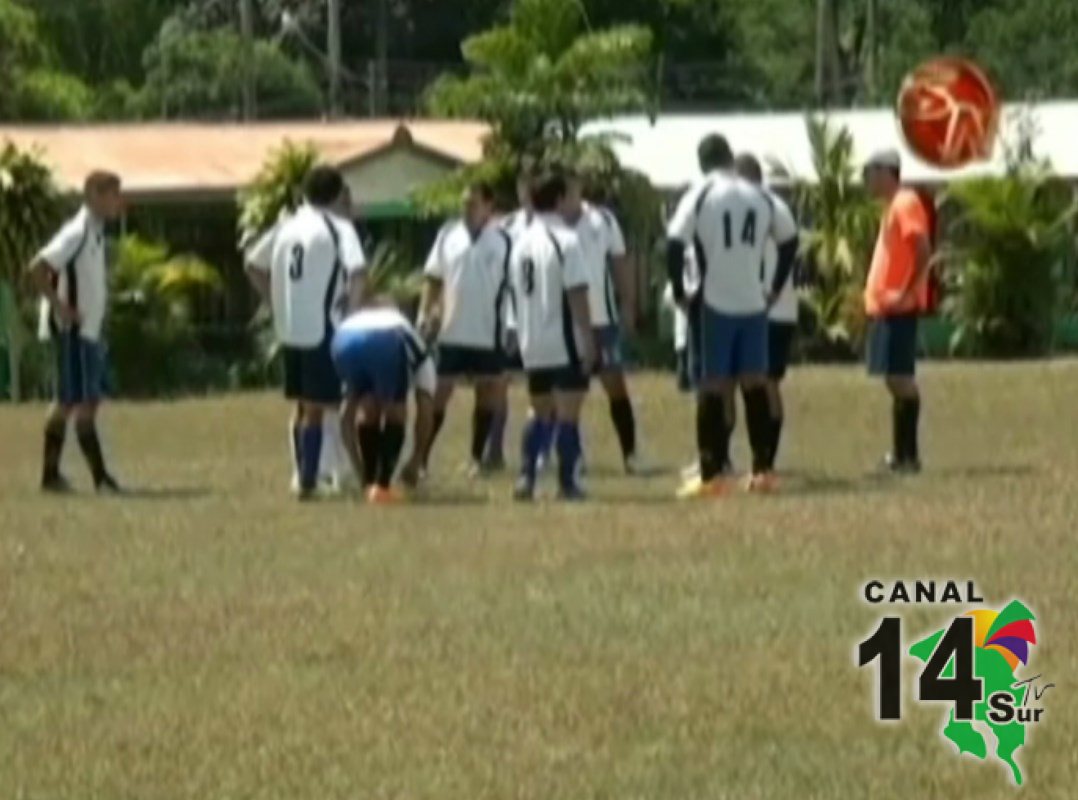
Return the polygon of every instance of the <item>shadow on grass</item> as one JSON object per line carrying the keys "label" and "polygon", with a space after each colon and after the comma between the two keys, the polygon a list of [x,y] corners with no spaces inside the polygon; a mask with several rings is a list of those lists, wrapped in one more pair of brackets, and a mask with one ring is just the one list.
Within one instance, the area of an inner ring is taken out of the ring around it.
{"label": "shadow on grass", "polygon": [[121,495],[116,496],[116,499],[123,500],[150,501],[193,500],[208,497],[213,493],[209,487],[126,487]]}

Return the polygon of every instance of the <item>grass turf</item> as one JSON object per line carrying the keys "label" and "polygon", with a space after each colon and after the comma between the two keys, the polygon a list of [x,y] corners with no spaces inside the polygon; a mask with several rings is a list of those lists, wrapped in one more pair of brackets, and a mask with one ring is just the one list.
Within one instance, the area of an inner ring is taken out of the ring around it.
{"label": "grass turf", "polygon": [[[1073,539],[1078,512],[1078,363],[935,366],[925,370],[924,476],[895,483],[868,475],[888,443],[889,406],[881,390],[853,369],[799,369],[788,380],[788,421],[782,461],[792,472],[780,497],[674,504],[675,474],[641,480],[622,477],[604,399],[590,402],[585,430],[594,500],[581,506],[511,504],[509,477],[471,484],[456,471],[466,449],[467,399],[458,395],[436,457],[431,502],[377,510],[346,501],[300,506],[287,496],[285,408],[274,396],[254,395],[110,407],[104,426],[120,475],[141,492],[123,500],[38,495],[40,407],[0,408],[0,797],[24,798],[981,798],[1013,798],[1005,766],[958,757],[938,736],[944,710],[916,705],[912,669],[906,670],[904,723],[882,727],[871,721],[874,671],[854,668],[854,649],[888,609],[863,605],[858,588],[869,577],[969,577],[996,607],[1016,595],[1039,614],[1030,670],[1060,686],[1045,697],[1046,717],[1019,754],[1029,798],[1073,798],[1078,777],[1078,696],[1075,692],[1078,549]],[[693,437],[691,411],[664,375],[633,380],[647,453],[672,468],[687,459]],[[943,622],[947,608],[904,608],[906,645]],[[66,471],[86,486],[85,472],[70,440]],[[520,394],[509,440],[515,450]],[[737,461],[746,464],[741,426]]]}

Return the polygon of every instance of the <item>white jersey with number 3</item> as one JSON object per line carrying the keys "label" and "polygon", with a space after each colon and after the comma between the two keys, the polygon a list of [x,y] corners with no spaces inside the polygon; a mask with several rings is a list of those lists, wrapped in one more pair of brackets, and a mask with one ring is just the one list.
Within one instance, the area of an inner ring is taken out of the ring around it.
{"label": "white jersey with number 3", "polygon": [[515,239],[510,260],[510,283],[515,299],[517,329],[522,360],[526,370],[563,367],[570,364],[579,332],[574,331],[567,306],[566,293],[571,289],[588,286],[589,278],[583,260],[577,235],[558,217],[548,214],[534,216],[529,226]]}
{"label": "white jersey with number 3", "polygon": [[669,225],[668,235],[690,248],[694,247],[702,262],[697,265],[702,277],[703,301],[713,310],[730,315],[750,315],[764,312],[767,306],[763,271],[766,242],[770,239],[782,241],[770,199],[762,189],[730,173],[713,172],[696,183],[682,198]]}
{"label": "white jersey with number 3", "polygon": [[309,205],[305,205],[276,229],[273,239],[270,265],[272,310],[278,339],[283,344],[294,347],[307,348],[318,346],[339,321],[347,278],[364,267],[363,252],[353,225],[329,212]]}

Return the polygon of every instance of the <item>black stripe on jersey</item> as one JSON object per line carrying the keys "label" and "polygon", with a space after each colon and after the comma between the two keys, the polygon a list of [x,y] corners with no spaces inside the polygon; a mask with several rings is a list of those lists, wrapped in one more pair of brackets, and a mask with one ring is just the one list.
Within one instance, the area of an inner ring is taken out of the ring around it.
{"label": "black stripe on jersey", "polygon": [[571,310],[567,292],[563,292],[562,305],[563,334],[569,365],[574,369],[578,369],[580,366],[579,356],[577,351],[575,334]]}
{"label": "black stripe on jersey", "polygon": [[[694,252],[696,258],[698,278],[701,291],[703,290],[704,282],[707,272],[707,265],[706,252],[702,241],[698,233],[695,233],[693,241]],[[702,189],[696,201],[694,208],[694,215],[698,218],[706,200],[715,185],[714,181],[709,180]]]}
{"label": "black stripe on jersey", "polygon": [[324,299],[325,336],[329,336],[332,329],[332,310],[337,294],[337,286],[342,267],[340,255],[340,248],[339,235],[332,221],[327,214],[323,214],[323,218],[326,224],[334,246],[334,263]]}
{"label": "black stripe on jersey", "polygon": [[554,248],[560,264],[564,267],[564,255],[561,246],[557,240],[557,239],[549,227],[544,226],[544,230],[548,237]]}
{"label": "black stripe on jersey", "polygon": [[[89,235],[89,224],[85,222],[80,240],[72,256],[63,267],[65,278],[67,282],[67,302],[73,308],[78,309],[77,261],[83,250]],[[50,310],[48,317],[49,333],[54,336],[60,332],[53,315]],[[79,325],[76,323],[70,327],[75,331],[79,331]],[[53,284],[54,291],[58,288],[58,277]]]}
{"label": "black stripe on jersey", "polygon": [[503,346],[503,312],[507,294],[511,294],[509,283],[509,274],[512,245],[511,238],[504,229],[498,228],[497,233],[501,238],[505,248],[505,254],[502,265],[502,274],[498,289],[495,296],[494,314],[495,318],[494,350],[500,352]]}
{"label": "black stripe on jersey", "polygon": [[[608,317],[611,324],[616,324],[618,320],[617,305],[614,293],[614,285],[612,273],[613,267],[613,255],[608,251],[605,255],[604,290],[604,300]],[[606,225],[613,231],[617,223],[611,211],[605,208],[599,208],[600,213]]]}
{"label": "black stripe on jersey", "polygon": [[410,371],[414,373],[422,363],[428,356],[427,350],[423,344],[411,335],[410,331],[403,329],[402,331],[408,365]]}

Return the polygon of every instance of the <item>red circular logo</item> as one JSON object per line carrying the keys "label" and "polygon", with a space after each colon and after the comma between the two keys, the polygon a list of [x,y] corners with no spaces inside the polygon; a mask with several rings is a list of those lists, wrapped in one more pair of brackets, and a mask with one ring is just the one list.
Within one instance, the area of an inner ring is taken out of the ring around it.
{"label": "red circular logo", "polygon": [[1000,106],[996,91],[980,68],[966,59],[945,57],[926,62],[907,75],[900,90],[897,107],[903,135],[909,148],[923,160],[937,167],[956,168],[991,156],[998,128]]}

